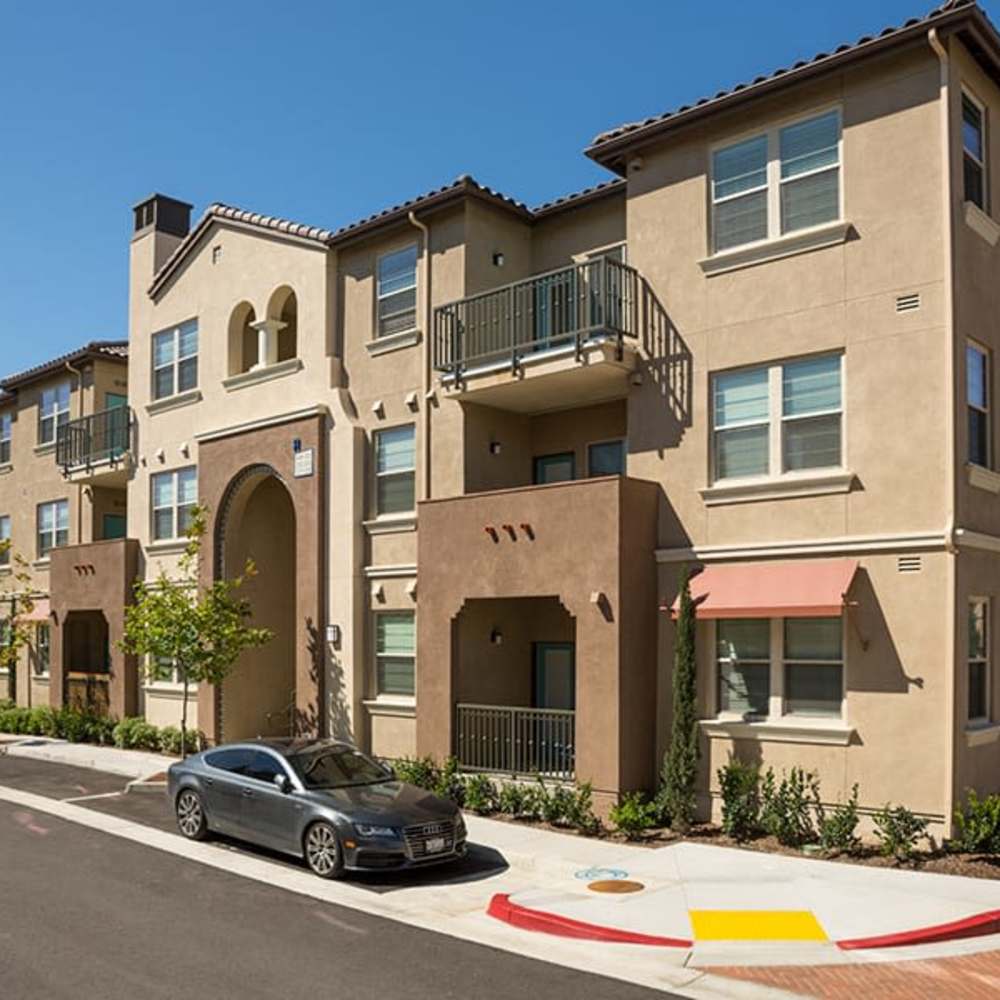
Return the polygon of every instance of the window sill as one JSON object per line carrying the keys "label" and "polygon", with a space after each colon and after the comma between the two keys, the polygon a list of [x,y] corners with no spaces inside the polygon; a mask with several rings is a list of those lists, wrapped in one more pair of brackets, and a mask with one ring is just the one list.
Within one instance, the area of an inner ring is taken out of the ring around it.
{"label": "window sill", "polygon": [[32,561],[31,566],[35,569],[49,569],[51,558],[47,556]]}
{"label": "window sill", "polygon": [[403,533],[415,531],[417,526],[417,517],[415,512],[410,514],[379,517],[361,522],[368,536],[377,535]]}
{"label": "window sill", "polygon": [[374,699],[364,700],[363,704],[369,715],[408,718],[415,717],[416,709],[416,703],[415,698],[395,697],[378,697]]}
{"label": "window sill", "polygon": [[[143,686],[143,690],[146,695],[172,700],[184,700],[183,686],[179,684],[163,683],[151,683]],[[189,685],[188,696],[189,701],[196,700],[198,695],[197,685]]]}
{"label": "window sill", "polygon": [[0,464],[0,476],[9,474],[13,472],[13,464],[9,462]]}
{"label": "window sill", "polygon": [[296,373],[303,369],[303,362],[298,358],[293,358],[276,364],[250,370],[224,379],[222,384],[228,393],[247,387]]}
{"label": "window sill", "polygon": [[202,401],[202,393],[198,388],[189,391],[160,399],[147,404],[145,408],[148,415],[154,415]]}
{"label": "window sill", "polygon": [[982,489],[994,494],[1000,494],[1000,473],[974,464],[967,464],[968,481],[971,486]]}
{"label": "window sill", "polygon": [[707,277],[772,261],[791,256],[845,243],[853,227],[849,221],[837,221],[746,246],[720,252],[698,261],[699,267]]}
{"label": "window sill", "polygon": [[40,456],[54,453],[57,444],[54,441],[36,445],[33,450],[35,455],[39,455]]}
{"label": "window sill", "polygon": [[1000,724],[988,722],[982,723],[970,723],[965,730],[966,744],[969,748],[990,744],[1000,741]]}
{"label": "window sill", "polygon": [[706,506],[710,506],[841,493],[849,492],[855,477],[854,472],[838,470],[833,472],[804,475],[788,475],[778,478],[724,482],[703,488],[698,491]]}
{"label": "window sill", "polygon": [[151,542],[146,545],[146,552],[158,555],[182,553],[190,543],[190,539],[165,539]]}
{"label": "window sill", "polygon": [[6,576],[11,575],[13,571],[12,567],[8,564],[3,564],[5,565],[0,565],[0,576]]}
{"label": "window sill", "polygon": [[709,739],[746,739],[762,742],[777,742],[847,746],[856,730],[837,719],[821,722],[787,717],[781,721],[748,722],[740,719],[714,719],[700,720],[699,725]]}
{"label": "window sill", "polygon": [[418,345],[421,340],[422,335],[420,330],[414,329],[382,337],[368,342],[366,348],[369,354],[373,357]]}
{"label": "window sill", "polygon": [[1000,240],[1000,225],[974,203],[966,200],[964,216],[966,224],[992,247],[995,247]]}
{"label": "window sill", "polygon": [[50,682],[50,674],[46,674],[42,675],[33,675],[31,679],[33,684],[42,685],[48,685]]}

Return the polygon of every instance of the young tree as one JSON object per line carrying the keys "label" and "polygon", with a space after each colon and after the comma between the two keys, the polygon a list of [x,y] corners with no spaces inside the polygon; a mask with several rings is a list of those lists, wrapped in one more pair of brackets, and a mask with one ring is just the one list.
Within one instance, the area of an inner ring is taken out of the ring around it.
{"label": "young tree", "polygon": [[26,559],[18,553],[12,553],[10,540],[0,540],[0,555],[6,554],[13,567],[9,582],[0,592],[0,668],[7,671],[7,697],[12,702],[16,702],[17,678],[17,667],[22,650],[30,645],[33,634],[33,626],[27,619],[34,610],[30,568]]}
{"label": "young tree", "polygon": [[661,775],[661,801],[664,812],[669,815],[672,828],[683,833],[689,829],[694,817],[696,798],[695,788],[699,750],[698,741],[695,636],[696,613],[690,590],[690,572],[686,566],[681,574],[679,607],[676,625],[673,683],[673,708],[670,744],[664,759]]}
{"label": "young tree", "polygon": [[206,509],[195,507],[187,534],[188,543],[175,576],[168,576],[163,570],[154,582],[138,581],[135,586],[135,602],[126,608],[122,650],[142,658],[144,672],[152,679],[162,676],[163,664],[168,661],[175,668],[183,686],[181,729],[182,757],[187,754],[187,704],[190,685],[198,683],[220,684],[231,673],[243,651],[265,645],[274,637],[269,629],[252,626],[250,603],[239,596],[240,587],[258,571],[250,559],[236,578],[218,580],[206,586],[201,583],[202,544],[206,528]]}

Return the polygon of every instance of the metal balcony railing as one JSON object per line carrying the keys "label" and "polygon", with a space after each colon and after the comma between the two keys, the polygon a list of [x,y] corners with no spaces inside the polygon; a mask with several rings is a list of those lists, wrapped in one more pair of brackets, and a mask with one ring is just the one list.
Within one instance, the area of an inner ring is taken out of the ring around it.
{"label": "metal balcony railing", "polygon": [[575,712],[570,710],[541,709],[474,704],[458,704],[456,708],[456,756],[462,769],[520,775],[539,775],[573,781],[575,773]]}
{"label": "metal balcony railing", "polygon": [[638,337],[640,318],[640,275],[635,269],[605,256],[547,273],[436,308],[434,322],[433,363],[436,370],[459,378],[470,368],[508,363],[515,372],[525,357],[544,350],[574,346],[578,357],[585,341],[599,337],[616,339],[620,352],[624,338]]}
{"label": "metal balcony railing", "polygon": [[69,422],[58,429],[56,445],[56,463],[66,471],[120,460],[131,447],[132,415],[130,408],[122,406],[98,412]]}

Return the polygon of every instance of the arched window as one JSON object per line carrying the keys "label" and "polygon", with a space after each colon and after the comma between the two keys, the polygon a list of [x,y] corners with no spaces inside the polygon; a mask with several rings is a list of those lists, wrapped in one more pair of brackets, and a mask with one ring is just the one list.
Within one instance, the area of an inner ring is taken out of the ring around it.
{"label": "arched window", "polygon": [[258,362],[258,331],[251,326],[256,320],[256,314],[251,304],[245,301],[237,305],[230,316],[228,336],[228,375],[237,375],[250,370]]}
{"label": "arched window", "polygon": [[267,312],[268,319],[273,319],[284,325],[279,330],[277,336],[277,359],[278,363],[297,357],[297,298],[294,290],[287,286],[282,286],[271,295]]}

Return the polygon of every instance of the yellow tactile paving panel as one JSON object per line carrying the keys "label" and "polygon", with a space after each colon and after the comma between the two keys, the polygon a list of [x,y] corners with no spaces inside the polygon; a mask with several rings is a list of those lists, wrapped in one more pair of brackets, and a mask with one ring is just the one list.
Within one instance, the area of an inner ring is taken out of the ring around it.
{"label": "yellow tactile paving panel", "polygon": [[815,916],[809,911],[690,910],[689,914],[695,941],[827,941],[827,937]]}

